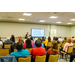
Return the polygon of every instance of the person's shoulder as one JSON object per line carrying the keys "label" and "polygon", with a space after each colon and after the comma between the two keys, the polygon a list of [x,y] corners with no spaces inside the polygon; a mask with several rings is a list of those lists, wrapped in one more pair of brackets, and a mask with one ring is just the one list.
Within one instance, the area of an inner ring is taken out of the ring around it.
{"label": "person's shoulder", "polygon": [[15,55],[17,51],[13,52],[9,55]]}

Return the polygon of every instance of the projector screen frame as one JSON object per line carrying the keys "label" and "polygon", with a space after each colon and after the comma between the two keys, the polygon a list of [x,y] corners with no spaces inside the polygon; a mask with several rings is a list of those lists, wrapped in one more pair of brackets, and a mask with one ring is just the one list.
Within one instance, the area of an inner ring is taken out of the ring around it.
{"label": "projector screen frame", "polygon": [[[31,28],[31,37],[32,35],[32,29],[44,29],[42,28]],[[44,31],[44,36],[42,37],[45,37],[45,28]],[[37,37],[32,37],[35,38],[39,38]]]}

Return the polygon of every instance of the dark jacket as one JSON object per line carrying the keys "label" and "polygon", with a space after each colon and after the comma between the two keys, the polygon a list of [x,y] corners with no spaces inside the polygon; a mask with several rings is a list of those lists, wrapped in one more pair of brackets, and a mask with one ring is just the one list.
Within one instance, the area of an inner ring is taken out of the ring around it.
{"label": "dark jacket", "polygon": [[11,40],[7,40],[3,43],[3,47],[4,49],[4,44],[12,44],[12,41]]}
{"label": "dark jacket", "polygon": [[10,51],[10,53],[15,51],[13,50],[16,49],[16,43],[12,43],[14,44],[11,44]]}
{"label": "dark jacket", "polygon": [[3,43],[6,44],[12,44],[12,41],[11,40],[7,40]]}

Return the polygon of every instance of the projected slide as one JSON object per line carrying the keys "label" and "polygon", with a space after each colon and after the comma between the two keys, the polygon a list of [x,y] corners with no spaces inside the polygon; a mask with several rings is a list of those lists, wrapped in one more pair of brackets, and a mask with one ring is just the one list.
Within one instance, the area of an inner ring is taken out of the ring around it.
{"label": "projected slide", "polygon": [[45,30],[43,29],[31,29],[31,33],[32,37],[43,37],[45,33]]}

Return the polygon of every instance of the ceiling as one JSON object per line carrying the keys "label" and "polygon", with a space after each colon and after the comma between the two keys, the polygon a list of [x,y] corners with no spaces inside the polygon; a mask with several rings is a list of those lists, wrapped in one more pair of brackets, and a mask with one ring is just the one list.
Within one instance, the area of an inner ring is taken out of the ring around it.
{"label": "ceiling", "polygon": [[[70,21],[70,19],[74,19],[75,17],[75,12],[0,12],[0,17],[1,17],[0,21],[3,22],[16,22],[29,23],[36,23],[45,24],[49,24],[62,25],[75,25],[75,21]],[[29,13],[33,15],[30,16],[24,16],[23,13]],[[48,18],[51,16],[58,16],[58,18],[54,19]],[[40,18],[41,20],[45,20],[45,22],[39,22]],[[26,19],[22,21],[17,19],[19,19],[19,18]],[[59,24],[55,22],[57,22],[60,21],[63,23]],[[66,24],[68,23],[74,23],[72,24]]]}

